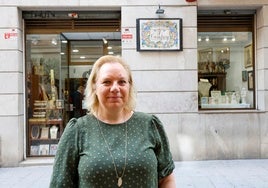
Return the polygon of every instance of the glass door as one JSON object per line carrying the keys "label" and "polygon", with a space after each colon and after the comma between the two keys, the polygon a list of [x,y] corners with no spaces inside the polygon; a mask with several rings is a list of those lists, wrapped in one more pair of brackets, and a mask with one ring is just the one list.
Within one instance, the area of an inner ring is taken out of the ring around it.
{"label": "glass door", "polygon": [[[70,99],[70,105],[72,110],[70,111],[69,116],[70,118],[74,117],[77,118],[82,116],[86,114],[87,110],[84,104],[84,90],[86,86],[86,83],[91,71],[91,69],[95,61],[100,57],[107,54],[116,55],[121,55],[121,40],[116,39],[112,38],[113,37],[108,38],[108,33],[95,33],[90,32],[86,33],[72,33],[72,35],[69,33],[64,33],[64,36],[71,38],[74,34],[78,38],[80,38],[80,40],[69,40],[69,52],[70,56],[69,67],[69,79],[68,79]],[[81,37],[86,35],[88,38],[81,39]],[[111,36],[118,35],[121,33],[117,33]],[[106,38],[103,37],[106,36]]]}

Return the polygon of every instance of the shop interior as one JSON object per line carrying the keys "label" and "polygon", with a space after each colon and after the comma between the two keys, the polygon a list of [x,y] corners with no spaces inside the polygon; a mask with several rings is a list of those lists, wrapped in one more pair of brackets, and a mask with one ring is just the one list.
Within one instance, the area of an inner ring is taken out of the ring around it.
{"label": "shop interior", "polygon": [[253,106],[254,83],[253,78],[253,57],[252,32],[198,32],[198,80],[199,102],[200,109],[214,108],[213,109],[221,108],[219,109],[228,108],[252,108]]}
{"label": "shop interior", "polygon": [[197,36],[198,56],[198,92],[199,110],[248,110],[256,108],[255,99],[255,16],[255,11],[251,10],[198,10],[198,32]]}

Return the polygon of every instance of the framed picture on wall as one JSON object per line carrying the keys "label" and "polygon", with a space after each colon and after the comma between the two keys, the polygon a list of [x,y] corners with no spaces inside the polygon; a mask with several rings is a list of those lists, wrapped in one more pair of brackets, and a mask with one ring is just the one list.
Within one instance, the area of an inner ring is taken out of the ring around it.
{"label": "framed picture on wall", "polygon": [[243,70],[242,73],[242,81],[244,82],[248,80],[248,72],[245,70]]}
{"label": "framed picture on wall", "polygon": [[140,18],[136,20],[137,36],[137,51],[181,51],[182,49],[182,19],[180,18],[156,18],[158,19],[152,18]]}
{"label": "framed picture on wall", "polygon": [[244,64],[245,68],[250,67],[254,66],[253,65],[252,49],[252,44],[245,46],[244,49]]}
{"label": "framed picture on wall", "polygon": [[253,76],[254,78],[253,71],[248,71],[248,90],[253,90],[254,88],[254,81]]}

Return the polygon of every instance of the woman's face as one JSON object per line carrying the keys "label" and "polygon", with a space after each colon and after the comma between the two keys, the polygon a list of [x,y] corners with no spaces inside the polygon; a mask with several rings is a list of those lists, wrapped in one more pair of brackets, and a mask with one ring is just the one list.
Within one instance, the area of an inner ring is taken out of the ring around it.
{"label": "woman's face", "polygon": [[118,110],[123,109],[128,101],[130,88],[129,80],[129,76],[127,72],[124,68],[120,63],[115,62],[113,63],[106,63],[102,65],[98,73],[96,80],[96,94],[99,101],[99,110]]}

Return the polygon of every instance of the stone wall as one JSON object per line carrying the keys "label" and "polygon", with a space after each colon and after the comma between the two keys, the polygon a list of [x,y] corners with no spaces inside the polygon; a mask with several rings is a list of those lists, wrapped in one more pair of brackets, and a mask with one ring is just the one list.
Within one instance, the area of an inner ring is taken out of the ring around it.
{"label": "stone wall", "polygon": [[1,155],[3,165],[11,166],[16,165],[23,159],[24,147],[24,115],[24,109],[25,107],[23,91],[23,82],[24,78],[23,73],[23,49],[22,40],[23,42],[22,20],[20,12],[16,6],[0,6],[0,45],[0,78],[1,82],[0,87],[0,105],[1,103],[0,112],[0,132],[2,152]]}

